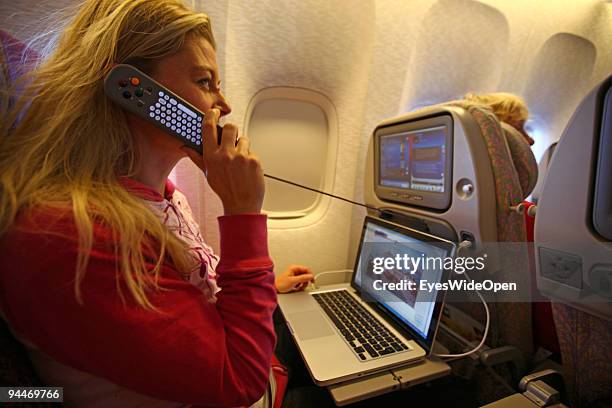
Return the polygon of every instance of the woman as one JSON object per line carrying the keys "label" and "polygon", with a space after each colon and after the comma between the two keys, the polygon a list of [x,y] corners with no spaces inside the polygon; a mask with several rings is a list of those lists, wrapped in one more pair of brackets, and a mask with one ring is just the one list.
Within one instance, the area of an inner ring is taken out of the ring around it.
{"label": "woman", "polygon": [[[46,384],[64,387],[64,400],[74,405],[99,406],[177,406],[183,403],[212,406],[247,406],[261,399],[268,388],[270,363],[275,341],[272,314],[276,306],[273,266],[267,251],[266,217],[260,213],[265,189],[260,162],[249,150],[249,143],[232,124],[225,125],[220,146],[217,142],[216,121],[231,110],[221,92],[213,36],[207,15],[192,11],[177,0],[87,0],[60,36],[54,52],[23,81],[28,85],[3,124],[0,145],[0,310],[17,337],[26,345],[39,375]],[[205,113],[203,157],[147,122],[123,111],[103,94],[103,79],[116,63],[132,63]],[[208,182],[223,203],[224,215],[220,217],[221,255],[219,259],[203,241],[185,199],[166,178],[177,161],[188,155],[207,175]],[[280,290],[298,289],[313,277],[302,267],[292,267],[277,279]]]}

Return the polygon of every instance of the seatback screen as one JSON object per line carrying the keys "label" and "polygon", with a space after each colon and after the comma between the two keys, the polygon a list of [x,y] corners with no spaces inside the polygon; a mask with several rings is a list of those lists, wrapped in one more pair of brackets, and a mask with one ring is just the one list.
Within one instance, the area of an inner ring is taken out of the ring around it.
{"label": "seatback screen", "polygon": [[383,136],[380,140],[381,157],[380,162],[380,186],[444,193],[445,187],[446,140],[448,129],[444,126]]}
{"label": "seatback screen", "polygon": [[374,133],[375,191],[378,197],[385,200],[437,210],[445,210],[450,206],[452,194],[451,188],[452,182],[453,120],[451,115],[445,113],[436,116],[396,122],[377,128]]}

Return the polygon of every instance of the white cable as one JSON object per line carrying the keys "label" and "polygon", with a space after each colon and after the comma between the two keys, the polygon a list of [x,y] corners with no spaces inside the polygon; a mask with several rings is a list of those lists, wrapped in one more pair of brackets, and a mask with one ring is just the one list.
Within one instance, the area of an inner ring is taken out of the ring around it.
{"label": "white cable", "polygon": [[[438,354],[432,353],[434,356],[444,358],[455,358],[464,357],[474,353],[480,349],[484,344],[487,337],[490,324],[490,313],[486,302],[478,290],[474,290],[482,302],[484,306],[486,315],[486,323],[484,331],[483,336],[480,342],[476,347],[469,351],[464,353],[458,354]],[[472,243],[469,241],[463,241],[459,244],[456,255],[458,256],[462,249],[471,247]],[[471,281],[473,281],[466,272],[462,273]]]}
{"label": "white cable", "polygon": [[315,283],[313,283],[313,287],[317,288],[316,287],[315,284],[318,277],[323,275],[330,274],[353,272],[353,270],[349,269],[344,269],[340,270],[336,270],[320,272],[314,276]]}

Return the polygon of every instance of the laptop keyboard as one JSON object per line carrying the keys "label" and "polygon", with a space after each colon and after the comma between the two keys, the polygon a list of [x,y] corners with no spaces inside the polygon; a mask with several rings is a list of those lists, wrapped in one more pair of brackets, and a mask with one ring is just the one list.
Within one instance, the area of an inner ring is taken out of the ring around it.
{"label": "laptop keyboard", "polygon": [[345,340],[361,360],[368,360],[411,349],[379,322],[369,311],[362,306],[345,290],[335,291],[311,294],[331,319]]}

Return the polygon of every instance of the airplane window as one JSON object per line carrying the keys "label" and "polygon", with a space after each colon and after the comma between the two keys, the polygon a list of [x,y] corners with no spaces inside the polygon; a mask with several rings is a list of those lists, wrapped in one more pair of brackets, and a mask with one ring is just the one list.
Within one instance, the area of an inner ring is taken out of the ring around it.
{"label": "airplane window", "polygon": [[[330,156],[330,126],[328,116],[322,107],[314,101],[281,97],[262,98],[260,93],[255,103],[251,102],[251,111],[248,117],[247,133],[251,139],[252,149],[260,157],[265,173],[318,189],[325,189],[330,177],[327,172],[330,168],[330,159],[335,159],[335,152]],[[287,219],[304,217],[316,208],[322,199],[318,194],[271,180],[266,179],[266,193],[263,208],[271,218]],[[301,93],[306,90],[294,90]]]}
{"label": "airplane window", "polygon": [[[482,91],[495,89],[502,75],[503,67],[502,62],[507,55],[510,30],[506,17],[496,8],[477,1],[440,2],[431,6],[425,15],[422,24],[423,29],[419,32],[415,47],[406,75],[400,108],[402,112],[409,111],[414,107],[427,106],[439,102],[447,101],[471,91]],[[465,24],[466,20],[472,23]]]}
{"label": "airplane window", "polygon": [[[570,33],[557,33],[549,38],[540,48],[532,64],[528,79],[521,93],[525,98],[530,110],[530,114],[546,120],[546,126],[545,133],[538,135],[532,135],[536,143],[533,148],[537,158],[541,155],[547,147],[559,137],[582,96],[587,91],[593,72],[597,55],[597,51],[593,43],[587,39]],[[573,61],[582,61],[575,64],[558,64],[559,59],[571,54]],[[536,126],[536,130],[544,130],[542,126]]]}

